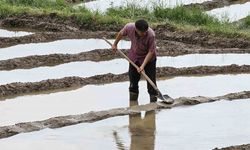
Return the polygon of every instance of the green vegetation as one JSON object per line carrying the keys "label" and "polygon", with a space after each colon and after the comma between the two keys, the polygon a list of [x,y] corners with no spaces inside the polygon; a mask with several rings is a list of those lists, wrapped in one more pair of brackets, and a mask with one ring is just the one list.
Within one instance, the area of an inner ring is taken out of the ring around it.
{"label": "green vegetation", "polygon": [[74,8],[63,0],[0,0],[0,18],[4,18],[12,15],[16,15],[16,16],[24,14],[37,15],[47,15],[51,13],[56,13],[59,18],[64,19],[73,18],[80,24],[87,24],[93,26],[112,26],[114,25],[120,27],[126,23],[137,20],[139,18],[143,18],[149,21],[151,25],[165,24],[167,23],[184,30],[203,30],[215,34],[227,36],[246,36],[250,37],[250,17],[247,17],[244,21],[244,27],[239,27],[226,21],[220,21],[213,17],[206,14],[203,10],[196,8],[187,8],[183,6],[178,6],[174,8],[164,8],[164,7],[155,5],[151,10],[147,8],[142,8],[138,6],[131,4],[124,7],[112,8],[108,9],[105,14],[98,12],[92,12],[88,10],[83,7],[79,8]]}
{"label": "green vegetation", "polygon": [[250,30],[250,16],[249,16],[245,18],[243,22],[243,26],[246,28],[249,28]]}

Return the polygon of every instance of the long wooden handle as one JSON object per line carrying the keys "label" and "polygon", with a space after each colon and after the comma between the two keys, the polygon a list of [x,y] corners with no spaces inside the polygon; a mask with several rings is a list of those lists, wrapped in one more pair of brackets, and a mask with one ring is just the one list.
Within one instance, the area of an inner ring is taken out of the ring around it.
{"label": "long wooden handle", "polygon": [[[141,72],[141,73],[144,77],[156,91],[160,91],[159,90],[152,80],[146,75],[144,71]],[[130,62],[128,63],[130,63],[137,69],[139,69],[139,67],[132,61],[127,57],[128,56],[124,54],[121,50],[117,49],[117,50],[120,54],[122,56],[127,60]],[[103,39],[111,46],[112,46],[111,42],[109,42],[104,36]]]}

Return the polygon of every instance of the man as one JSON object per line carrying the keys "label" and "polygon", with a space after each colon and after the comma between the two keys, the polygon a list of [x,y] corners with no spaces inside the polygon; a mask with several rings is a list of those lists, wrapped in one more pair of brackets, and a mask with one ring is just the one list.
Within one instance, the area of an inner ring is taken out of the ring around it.
{"label": "man", "polygon": [[[130,100],[135,102],[138,98],[139,90],[138,83],[140,79],[140,73],[144,70],[146,74],[156,85],[156,49],[155,34],[153,30],[149,27],[147,22],[145,20],[141,19],[139,20],[138,20],[134,23],[129,23],[125,25],[123,29],[119,32],[113,45],[112,44],[112,48],[115,52],[117,49],[117,45],[121,39],[125,36],[127,36],[131,41],[131,47],[129,51],[128,57],[137,65],[140,66],[138,70],[130,64],[129,67],[129,75],[130,85],[129,89],[130,95]],[[150,102],[156,102],[157,100],[157,92],[147,81],[147,86],[148,92],[150,96]]]}

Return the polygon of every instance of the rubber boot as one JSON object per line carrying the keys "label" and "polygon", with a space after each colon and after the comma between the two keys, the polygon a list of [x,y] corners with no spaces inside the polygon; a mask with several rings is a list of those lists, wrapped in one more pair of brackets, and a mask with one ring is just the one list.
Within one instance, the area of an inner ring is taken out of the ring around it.
{"label": "rubber boot", "polygon": [[156,102],[157,100],[157,99],[156,95],[150,95],[150,102],[153,103],[151,102]]}
{"label": "rubber boot", "polygon": [[138,99],[138,93],[130,92],[129,93],[129,100],[132,101],[137,101]]}

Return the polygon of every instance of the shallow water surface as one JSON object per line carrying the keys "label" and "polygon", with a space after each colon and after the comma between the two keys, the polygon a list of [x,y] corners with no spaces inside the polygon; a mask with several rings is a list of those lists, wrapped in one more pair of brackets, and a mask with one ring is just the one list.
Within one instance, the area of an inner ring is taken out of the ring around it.
{"label": "shallow water surface", "polygon": [[[102,39],[67,39],[65,40],[60,40],[51,42],[43,43],[36,43],[22,44],[5,48],[0,48],[0,60],[10,59],[12,58],[29,56],[34,55],[45,55],[57,53],[64,54],[74,54],[82,52],[90,51],[96,49],[106,49],[111,47]],[[130,48],[130,42],[128,41],[123,41],[123,40],[118,44],[119,48],[123,49],[127,49]]]}
{"label": "shallow water surface", "polygon": [[[128,62],[124,59],[113,59],[113,60],[97,62],[88,61],[67,63],[52,67],[42,67],[30,69],[21,69],[9,71],[0,71],[0,84],[5,84],[15,82],[34,82],[49,79],[55,79],[72,76],[87,77],[103,74],[110,73],[116,74],[120,74],[128,71]],[[174,57],[170,57],[166,56],[157,58],[157,67],[165,67],[167,66],[180,68],[181,67],[190,67],[203,65],[214,66],[221,66],[233,64],[244,65],[250,65],[250,54],[192,54],[188,55]]]}
{"label": "shallow water surface", "polygon": [[98,150],[102,147],[102,149],[109,149],[113,150],[118,149],[125,149],[136,150],[140,149],[149,150],[162,150],[169,149],[173,150],[194,149],[205,150],[212,149],[216,147],[223,147],[241,144],[248,143],[250,139],[250,121],[248,117],[250,114],[250,99],[245,100],[231,101],[222,101],[181,108],[175,108],[168,110],[162,110],[158,112],[153,111],[135,115],[111,118],[93,123],[85,123],[58,129],[46,129],[41,131],[30,133],[20,134],[16,136],[0,140],[0,146],[6,150],[17,149],[24,150],[35,149],[39,150],[52,149],[59,149],[64,150],[68,149],[75,150],[85,149]]}
{"label": "shallow water surface", "polygon": [[89,9],[93,11],[97,11],[104,12],[109,8],[114,7],[124,7],[132,4],[136,6],[151,8],[154,6],[173,7],[177,6],[178,5],[182,5],[194,3],[201,3],[210,0],[125,0],[127,1],[121,0],[97,0],[95,1],[88,2],[86,3],[79,4],[76,6],[84,6]]}
{"label": "shallow water surface", "polygon": [[248,16],[249,14],[250,16],[250,2],[246,2],[248,3],[241,4],[237,4],[228,6],[221,8],[214,9],[210,11],[207,12],[207,13],[216,17],[220,19],[221,20],[227,19],[231,22],[239,20]]}
{"label": "shallow water surface", "polygon": [[[120,82],[116,83],[101,85],[90,85],[71,91],[65,91],[48,94],[40,94],[29,96],[22,96],[11,99],[8,99],[4,101],[0,101],[0,126],[30,121],[42,120],[57,116],[86,113],[90,111],[97,111],[121,107],[128,107],[128,92],[129,82]],[[239,74],[237,75],[225,75],[194,77],[178,77],[164,80],[160,80],[157,82],[160,90],[164,94],[168,94],[174,98],[185,96],[189,97],[201,95],[202,96],[218,96],[234,92],[238,92],[246,90],[250,90],[250,74]],[[139,104],[145,104],[149,103],[149,97],[146,88],[146,82],[141,80],[140,87]]]}
{"label": "shallow water surface", "polygon": [[17,37],[29,35],[34,34],[30,32],[18,31],[10,31],[5,29],[1,29],[0,27],[0,37]]}

